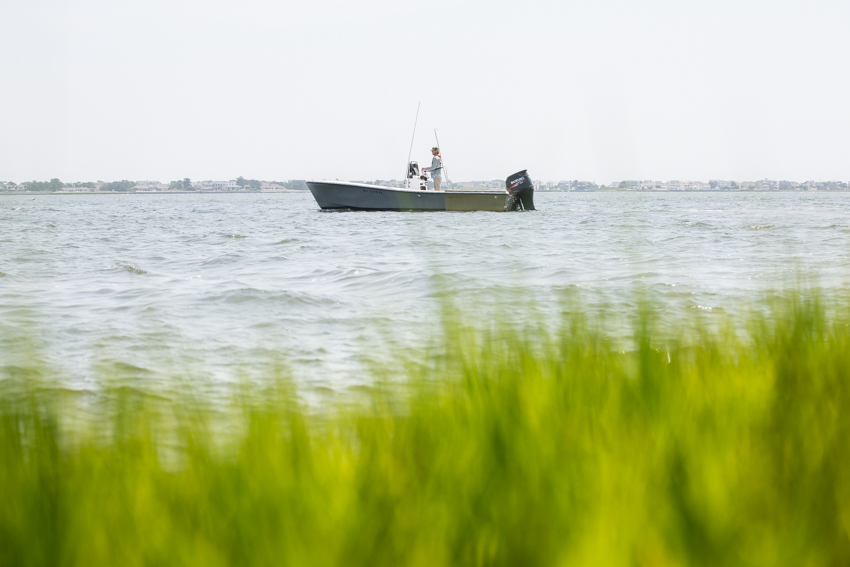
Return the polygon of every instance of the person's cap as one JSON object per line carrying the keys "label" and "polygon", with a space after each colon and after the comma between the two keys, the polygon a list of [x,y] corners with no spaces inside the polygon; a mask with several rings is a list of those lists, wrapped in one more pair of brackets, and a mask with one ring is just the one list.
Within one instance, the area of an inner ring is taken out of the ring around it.
{"label": "person's cap", "polygon": [[439,151],[439,148],[437,147],[432,147],[432,150],[430,151]]}

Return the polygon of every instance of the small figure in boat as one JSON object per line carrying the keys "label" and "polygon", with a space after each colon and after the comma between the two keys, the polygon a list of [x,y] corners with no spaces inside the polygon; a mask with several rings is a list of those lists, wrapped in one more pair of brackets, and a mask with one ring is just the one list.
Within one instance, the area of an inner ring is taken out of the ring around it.
{"label": "small figure in boat", "polygon": [[434,188],[437,192],[441,190],[442,172],[443,166],[439,148],[434,146],[432,149],[432,166],[427,168],[422,168],[422,172],[431,172],[431,176],[434,182]]}

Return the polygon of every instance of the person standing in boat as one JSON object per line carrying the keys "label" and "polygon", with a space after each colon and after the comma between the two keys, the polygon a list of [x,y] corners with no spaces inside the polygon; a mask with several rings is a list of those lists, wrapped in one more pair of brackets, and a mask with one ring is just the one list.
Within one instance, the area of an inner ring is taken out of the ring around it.
{"label": "person standing in boat", "polygon": [[422,172],[431,172],[431,176],[434,182],[434,188],[437,192],[441,190],[442,172],[443,166],[439,148],[434,146],[432,149],[432,166],[427,168],[422,168]]}

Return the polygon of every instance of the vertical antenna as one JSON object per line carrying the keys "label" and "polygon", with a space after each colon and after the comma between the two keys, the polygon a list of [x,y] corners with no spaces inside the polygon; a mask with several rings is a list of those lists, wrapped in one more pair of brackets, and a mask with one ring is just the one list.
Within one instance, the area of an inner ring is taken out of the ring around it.
{"label": "vertical antenna", "polygon": [[410,165],[410,158],[412,154],[412,147],[414,142],[415,136],[415,132],[418,121],[418,115],[421,103],[421,101],[419,101],[417,106],[417,110],[416,115],[411,142],[408,159],[406,165],[404,179],[407,180]]}

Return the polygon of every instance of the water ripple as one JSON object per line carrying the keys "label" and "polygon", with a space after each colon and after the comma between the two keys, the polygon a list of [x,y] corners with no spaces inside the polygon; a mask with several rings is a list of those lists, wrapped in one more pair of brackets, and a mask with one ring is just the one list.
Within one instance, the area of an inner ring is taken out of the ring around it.
{"label": "water ripple", "polygon": [[646,290],[670,309],[686,313],[722,311],[764,289],[812,277],[828,289],[846,289],[850,267],[850,194],[695,194],[589,193],[536,195],[540,210],[534,214],[345,212],[322,214],[309,194],[237,195],[148,195],[55,197],[0,195],[0,366],[14,366],[37,345],[43,356],[62,369],[73,386],[85,388],[102,368],[150,381],[198,364],[213,378],[228,380],[236,367],[263,368],[285,359],[299,379],[319,389],[358,385],[358,368],[394,348],[415,348],[439,323],[443,307],[477,307],[481,320],[498,314],[522,322],[560,312],[565,295],[579,289],[585,305],[614,312],[636,308],[635,290]]}

